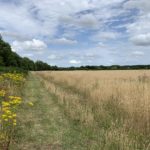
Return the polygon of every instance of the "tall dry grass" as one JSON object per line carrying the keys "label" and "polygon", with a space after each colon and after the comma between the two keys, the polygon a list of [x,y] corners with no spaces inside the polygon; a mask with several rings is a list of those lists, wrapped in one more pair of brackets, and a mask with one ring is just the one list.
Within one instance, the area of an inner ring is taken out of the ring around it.
{"label": "tall dry grass", "polygon": [[65,114],[73,120],[80,123],[85,126],[96,130],[98,134],[100,130],[105,132],[104,136],[106,141],[110,141],[106,144],[115,143],[118,145],[119,149],[137,149],[150,150],[150,71],[141,70],[143,71],[77,71],[37,72],[36,74],[41,77],[42,81],[50,92],[54,94],[58,97],[58,103],[65,109]]}

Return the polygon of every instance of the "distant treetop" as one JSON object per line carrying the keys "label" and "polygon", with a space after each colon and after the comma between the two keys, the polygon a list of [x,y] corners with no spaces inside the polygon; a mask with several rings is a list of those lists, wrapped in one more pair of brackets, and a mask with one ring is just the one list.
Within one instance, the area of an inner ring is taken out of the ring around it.
{"label": "distant treetop", "polygon": [[0,40],[2,40],[2,35],[0,33]]}

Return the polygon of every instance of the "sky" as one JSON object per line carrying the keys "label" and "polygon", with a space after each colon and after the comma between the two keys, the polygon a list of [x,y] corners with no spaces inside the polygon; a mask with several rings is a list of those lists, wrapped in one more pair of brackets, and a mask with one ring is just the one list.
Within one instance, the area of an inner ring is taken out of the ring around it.
{"label": "sky", "polygon": [[2,35],[4,40],[10,43],[12,50],[16,52],[23,57],[28,57],[33,60],[41,60],[51,65],[64,66],[64,67],[71,66],[94,65],[127,65],[146,64],[150,64],[150,0],[0,0],[0,32]]}

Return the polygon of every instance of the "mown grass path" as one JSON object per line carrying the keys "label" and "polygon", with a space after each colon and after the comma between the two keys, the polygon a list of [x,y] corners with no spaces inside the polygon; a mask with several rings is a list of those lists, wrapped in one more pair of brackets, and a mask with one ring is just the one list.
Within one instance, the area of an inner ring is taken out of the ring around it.
{"label": "mown grass path", "polygon": [[[72,122],[64,115],[63,108],[62,108],[58,105],[56,101],[56,97],[48,92],[44,87],[44,86],[38,77],[30,73],[30,74],[25,85],[25,87],[23,91],[23,96],[24,100],[29,101],[33,101],[34,105],[33,107],[27,107],[27,106],[20,109],[20,125],[17,126],[15,137],[14,136],[15,141],[11,144],[10,150],[71,150],[76,149],[80,150],[84,149],[88,150],[89,149],[98,149],[96,145],[90,141],[89,140],[89,133],[76,123]],[[93,145],[92,147],[90,146]]]}

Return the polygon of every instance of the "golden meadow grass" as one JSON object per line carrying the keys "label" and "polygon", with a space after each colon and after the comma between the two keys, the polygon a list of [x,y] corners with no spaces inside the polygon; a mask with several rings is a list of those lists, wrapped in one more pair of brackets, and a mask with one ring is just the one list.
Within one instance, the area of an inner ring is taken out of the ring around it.
{"label": "golden meadow grass", "polygon": [[[101,133],[96,138],[101,138],[103,132],[103,138],[105,138],[106,142],[105,146],[107,146],[107,144],[118,145],[119,149],[123,149],[128,150],[137,149],[150,150],[150,71],[144,71],[146,70],[139,71],[133,70],[135,71],[67,71],[45,72],[40,72],[34,73],[40,76],[42,80],[49,92],[54,93],[58,98],[58,103],[64,107],[66,115],[73,120],[81,124],[86,127],[92,128],[96,130],[95,134]],[[106,147],[103,149],[107,149]]]}

